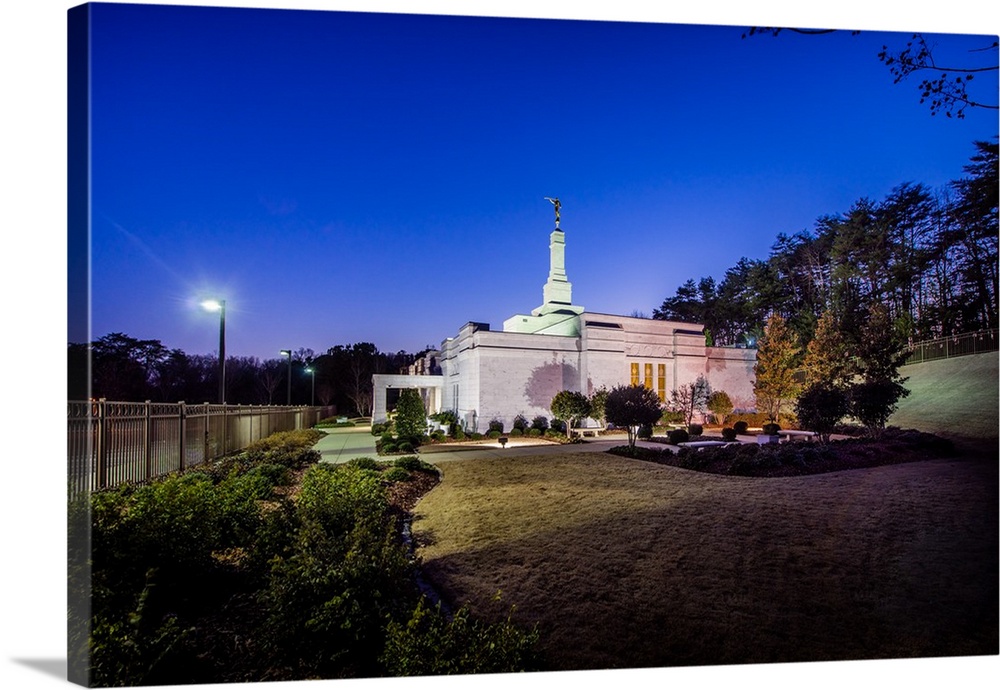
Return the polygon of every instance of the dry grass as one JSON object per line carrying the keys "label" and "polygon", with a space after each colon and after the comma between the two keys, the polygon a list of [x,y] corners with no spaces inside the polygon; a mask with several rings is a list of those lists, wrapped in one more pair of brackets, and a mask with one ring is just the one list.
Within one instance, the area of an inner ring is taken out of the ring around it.
{"label": "dry grass", "polygon": [[[416,506],[414,528],[427,575],[452,603],[470,602],[478,616],[501,617],[513,603],[517,622],[540,625],[542,650],[553,670],[993,654],[998,653],[997,464],[995,456],[929,461],[796,478],[758,479],[709,475],[602,454],[565,454],[540,457],[442,462],[443,481]],[[492,601],[498,590],[504,594],[500,606]]]}

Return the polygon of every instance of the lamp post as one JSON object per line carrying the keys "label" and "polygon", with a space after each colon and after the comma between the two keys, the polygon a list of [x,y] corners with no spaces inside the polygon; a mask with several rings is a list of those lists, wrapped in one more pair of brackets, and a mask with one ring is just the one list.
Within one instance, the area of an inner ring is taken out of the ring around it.
{"label": "lamp post", "polygon": [[202,302],[201,306],[208,311],[218,311],[220,315],[219,363],[218,367],[219,371],[219,404],[225,404],[225,310],[226,304],[225,300],[218,300],[210,299]]}
{"label": "lamp post", "polygon": [[287,386],[287,405],[291,406],[291,382],[292,360],[292,351],[289,349],[284,349],[280,351],[281,355],[287,356],[288,363]]}
{"label": "lamp post", "polygon": [[315,369],[312,365],[303,370],[307,373],[311,374],[311,391],[310,406],[313,407],[315,406]]}

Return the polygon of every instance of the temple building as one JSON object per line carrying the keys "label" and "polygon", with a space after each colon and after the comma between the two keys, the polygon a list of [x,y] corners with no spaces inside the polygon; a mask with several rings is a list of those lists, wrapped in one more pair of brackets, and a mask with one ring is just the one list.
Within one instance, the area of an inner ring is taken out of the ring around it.
{"label": "temple building", "polygon": [[704,374],[712,389],[725,391],[739,409],[753,407],[753,372],[756,350],[707,346],[703,325],[590,312],[572,302],[572,287],[565,269],[565,233],[559,228],[559,200],[550,200],[556,205],[556,225],[550,236],[550,267],[541,305],[526,314],[515,314],[503,322],[502,331],[491,330],[489,323],[467,322],[455,336],[445,339],[439,351],[430,352],[404,375],[374,375],[374,422],[386,420],[386,390],[393,388],[419,388],[429,414],[443,410],[454,410],[470,431],[485,431],[491,418],[501,419],[506,430],[519,413],[530,420],[539,415],[551,418],[550,402],[561,389],[581,392],[589,396],[596,390],[630,384],[641,384],[656,391],[662,401],[669,400],[672,391]]}

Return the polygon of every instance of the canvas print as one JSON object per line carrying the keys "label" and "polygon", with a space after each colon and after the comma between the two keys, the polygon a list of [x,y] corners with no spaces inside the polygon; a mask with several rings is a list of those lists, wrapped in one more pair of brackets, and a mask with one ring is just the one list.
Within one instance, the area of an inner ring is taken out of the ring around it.
{"label": "canvas print", "polygon": [[834,27],[695,24],[89,2],[69,10],[68,660],[70,681],[94,687],[422,677],[966,657],[998,655],[998,36]]}

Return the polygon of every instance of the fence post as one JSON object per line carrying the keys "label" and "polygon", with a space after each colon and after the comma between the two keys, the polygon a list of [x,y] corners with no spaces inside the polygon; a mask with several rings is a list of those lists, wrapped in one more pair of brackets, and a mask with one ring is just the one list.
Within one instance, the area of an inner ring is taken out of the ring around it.
{"label": "fence post", "polygon": [[182,472],[185,468],[186,462],[186,406],[184,401],[179,401],[179,458],[178,467]]}
{"label": "fence post", "polygon": [[97,401],[98,414],[97,437],[97,466],[96,470],[97,488],[100,489],[106,488],[108,484],[108,456],[109,452],[108,445],[106,403],[106,399],[102,398]]}
{"label": "fence post", "polygon": [[210,453],[209,447],[210,429],[210,416],[209,403],[203,403],[204,411],[204,438],[203,459],[203,463],[207,463],[209,461]]}
{"label": "fence post", "polygon": [[151,422],[151,401],[146,399],[144,409],[144,441],[145,463],[145,481],[151,480],[152,475],[152,445]]}

